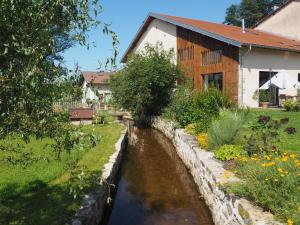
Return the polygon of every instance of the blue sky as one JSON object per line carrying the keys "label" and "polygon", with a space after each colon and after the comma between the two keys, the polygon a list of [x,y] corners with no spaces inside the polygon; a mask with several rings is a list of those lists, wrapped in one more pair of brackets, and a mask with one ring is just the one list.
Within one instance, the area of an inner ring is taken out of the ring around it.
{"label": "blue sky", "polygon": [[[103,13],[100,16],[101,21],[105,21],[107,23],[111,23],[111,29],[115,31],[120,39],[118,63],[121,57],[149,12],[162,13],[171,15],[204,20],[220,23],[224,21],[226,8],[232,4],[236,4],[240,2],[240,0],[118,0],[105,0],[100,1],[104,9]],[[88,70],[93,71],[99,69],[99,60],[104,64],[107,58],[112,55],[111,39],[102,34],[102,29],[100,29],[92,30],[89,34],[89,41],[96,43],[96,47],[88,50],[84,47],[79,46],[75,46],[64,53],[65,65],[70,69],[74,69],[76,62],[82,70]]]}

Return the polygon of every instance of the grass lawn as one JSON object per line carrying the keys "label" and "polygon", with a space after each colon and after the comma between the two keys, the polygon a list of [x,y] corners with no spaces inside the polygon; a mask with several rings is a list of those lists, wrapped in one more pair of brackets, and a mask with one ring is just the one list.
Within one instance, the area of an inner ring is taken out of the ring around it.
{"label": "grass lawn", "polygon": [[[100,141],[97,146],[91,149],[82,151],[78,149],[73,150],[70,154],[63,153],[60,160],[57,160],[53,151],[50,145],[53,142],[49,139],[37,140],[33,139],[29,144],[22,143],[27,151],[32,153],[36,156],[43,156],[37,162],[33,162],[25,168],[19,165],[11,165],[1,161],[0,168],[0,225],[50,225],[58,225],[67,224],[71,217],[75,212],[79,206],[81,199],[74,200],[69,193],[69,189],[67,185],[69,177],[67,170],[69,160],[76,160],[78,164],[86,166],[93,173],[100,172],[103,166],[115,149],[115,144],[124,128],[118,124],[112,123],[105,125],[98,125],[94,127],[90,125],[83,128],[85,132],[93,132],[100,136]],[[16,144],[16,140],[7,139],[3,141],[0,141],[0,145],[12,145]],[[6,153],[0,151],[0,160],[4,158]],[[91,187],[87,186],[85,191],[89,191]],[[43,157],[49,158],[50,160],[44,159]],[[18,139],[18,143],[22,142]]]}
{"label": "grass lawn", "polygon": [[292,127],[296,128],[296,133],[292,135],[290,135],[283,131],[280,132],[280,142],[278,145],[282,151],[289,152],[300,152],[300,112],[288,112],[281,110],[273,109],[269,109],[267,110],[251,110],[251,113],[253,117],[261,115],[268,115],[275,119],[289,118],[289,123],[286,125],[280,130],[284,130],[287,127]]}

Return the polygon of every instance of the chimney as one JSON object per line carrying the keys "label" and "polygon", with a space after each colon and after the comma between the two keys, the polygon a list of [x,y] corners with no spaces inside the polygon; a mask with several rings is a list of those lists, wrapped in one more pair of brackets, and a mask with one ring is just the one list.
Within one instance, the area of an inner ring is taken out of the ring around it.
{"label": "chimney", "polygon": [[242,32],[245,33],[246,33],[245,26],[245,19],[242,19]]}

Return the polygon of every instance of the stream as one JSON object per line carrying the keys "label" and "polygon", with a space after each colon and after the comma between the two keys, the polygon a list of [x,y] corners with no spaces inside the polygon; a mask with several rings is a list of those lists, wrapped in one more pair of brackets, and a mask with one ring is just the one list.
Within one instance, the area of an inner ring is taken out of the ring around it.
{"label": "stream", "polygon": [[191,176],[181,160],[177,155],[174,147],[170,141],[159,131],[152,129],[142,129],[132,128],[129,137],[128,147],[124,156],[113,204],[105,220],[104,225],[213,225],[210,212],[203,199],[201,199],[196,186],[193,181]]}

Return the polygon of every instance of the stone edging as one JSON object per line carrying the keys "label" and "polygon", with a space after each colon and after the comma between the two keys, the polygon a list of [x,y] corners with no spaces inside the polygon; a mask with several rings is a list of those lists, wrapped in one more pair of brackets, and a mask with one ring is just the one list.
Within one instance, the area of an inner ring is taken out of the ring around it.
{"label": "stone edging", "polygon": [[189,170],[197,186],[199,191],[202,195],[211,211],[214,222],[217,225],[278,225],[282,224],[274,220],[274,216],[270,213],[264,211],[260,208],[254,205],[246,199],[226,195],[224,191],[220,187],[220,183],[239,181],[239,179],[224,169],[222,162],[215,159],[213,153],[200,149],[195,137],[191,135],[185,134],[183,129],[175,129],[175,125],[173,123],[159,117],[151,118],[151,126],[165,134],[173,143],[176,149],[177,153]]}
{"label": "stone edging", "polygon": [[115,146],[116,151],[111,155],[108,162],[104,165],[101,176],[101,180],[103,181],[103,185],[96,191],[92,193],[87,194],[84,198],[80,207],[80,208],[73,217],[70,223],[72,225],[99,225],[103,218],[103,214],[105,209],[108,204],[108,199],[111,193],[110,194],[111,185],[115,184],[118,173],[122,159],[123,153],[127,145],[127,138],[128,134],[127,130],[124,130],[121,135]]}

